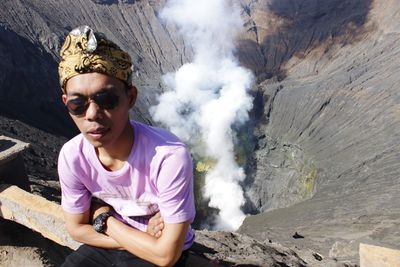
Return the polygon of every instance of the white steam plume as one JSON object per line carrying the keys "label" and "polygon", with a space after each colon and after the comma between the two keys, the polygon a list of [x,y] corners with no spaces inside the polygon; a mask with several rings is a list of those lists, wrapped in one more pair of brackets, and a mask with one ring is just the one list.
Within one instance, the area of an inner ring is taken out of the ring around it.
{"label": "white steam plume", "polygon": [[235,230],[242,224],[245,216],[241,208],[245,201],[242,188],[239,184],[244,178],[244,171],[235,163],[234,144],[235,135],[232,129],[233,124],[245,122],[248,118],[248,112],[252,106],[252,99],[246,91],[252,86],[253,76],[249,70],[239,66],[233,54],[235,37],[242,29],[243,24],[238,9],[223,0],[170,0],[161,13],[162,18],[177,25],[187,44],[193,48],[194,54],[193,62],[185,64],[175,73],[171,73],[164,76],[164,81],[170,90],[160,96],[158,105],[152,108],[152,113],[155,120],[165,124],[176,134],[195,149],[195,154],[210,158],[216,163],[206,174],[205,181],[204,196],[210,199],[209,206],[220,210],[216,223],[216,229]]}

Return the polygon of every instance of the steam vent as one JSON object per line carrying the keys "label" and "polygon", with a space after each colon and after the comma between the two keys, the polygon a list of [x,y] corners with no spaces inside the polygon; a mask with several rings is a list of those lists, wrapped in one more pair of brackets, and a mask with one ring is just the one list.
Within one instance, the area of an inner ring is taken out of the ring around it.
{"label": "steam vent", "polygon": [[[167,128],[180,137],[193,150],[197,215],[195,221],[196,239],[194,251],[201,256],[220,261],[222,266],[324,266],[399,267],[400,261],[400,1],[392,0],[229,0],[179,1],[127,0],[25,1],[0,1],[0,266],[60,266],[66,256],[80,245],[72,240],[66,232],[60,203],[61,195],[57,172],[57,157],[63,144],[78,133],[62,103],[57,70],[60,48],[66,34],[78,25],[89,25],[108,36],[131,55],[133,61],[134,81],[139,93],[131,118],[144,123]],[[174,3],[189,8],[184,12],[175,12]],[[164,94],[170,95],[173,102],[163,101]]]}

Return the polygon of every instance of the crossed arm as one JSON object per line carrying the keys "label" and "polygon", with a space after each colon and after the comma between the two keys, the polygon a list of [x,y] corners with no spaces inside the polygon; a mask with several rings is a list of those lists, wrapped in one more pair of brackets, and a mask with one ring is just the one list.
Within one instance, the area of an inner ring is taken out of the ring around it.
{"label": "crossed arm", "polygon": [[[161,235],[159,230],[151,234],[140,231],[121,222],[113,217],[107,218],[107,226],[105,234],[99,234],[93,228],[90,223],[91,216],[95,217],[98,214],[107,210],[107,206],[97,209],[92,216],[90,210],[80,214],[73,214],[64,212],[67,229],[72,238],[79,242],[94,246],[111,249],[124,249],[135,255],[156,265],[161,266],[173,266],[180,256],[182,252],[185,238],[190,222],[172,224],[164,223]],[[161,224],[155,224],[156,227]]]}

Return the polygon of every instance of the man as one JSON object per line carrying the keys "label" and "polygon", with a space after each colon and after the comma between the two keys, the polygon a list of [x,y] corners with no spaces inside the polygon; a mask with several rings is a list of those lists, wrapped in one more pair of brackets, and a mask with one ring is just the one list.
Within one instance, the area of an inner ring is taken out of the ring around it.
{"label": "man", "polygon": [[[188,256],[186,252],[194,241],[194,233],[190,226],[195,216],[192,161],[185,145],[172,134],[165,130],[148,126],[129,119],[129,110],[134,106],[138,90],[131,84],[131,57],[103,35],[95,32],[87,26],[82,26],[75,29],[68,35],[60,52],[59,76],[62,89],[62,98],[71,116],[81,133],[66,143],[60,151],[58,169],[62,192],[62,203],[67,229],[72,238],[84,244],[79,249],[68,256],[63,266],[184,266]],[[150,217],[154,223],[148,227]]]}

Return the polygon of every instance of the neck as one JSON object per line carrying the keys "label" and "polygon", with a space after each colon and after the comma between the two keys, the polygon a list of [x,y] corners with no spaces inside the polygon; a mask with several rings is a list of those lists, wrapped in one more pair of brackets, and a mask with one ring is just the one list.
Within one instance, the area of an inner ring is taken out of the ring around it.
{"label": "neck", "polygon": [[124,163],[128,158],[131,152],[132,147],[134,142],[134,130],[132,126],[129,121],[128,122],[120,136],[114,143],[110,144],[106,147],[100,147],[96,149],[97,156],[102,164],[105,168],[112,171],[120,169],[124,164]]}

